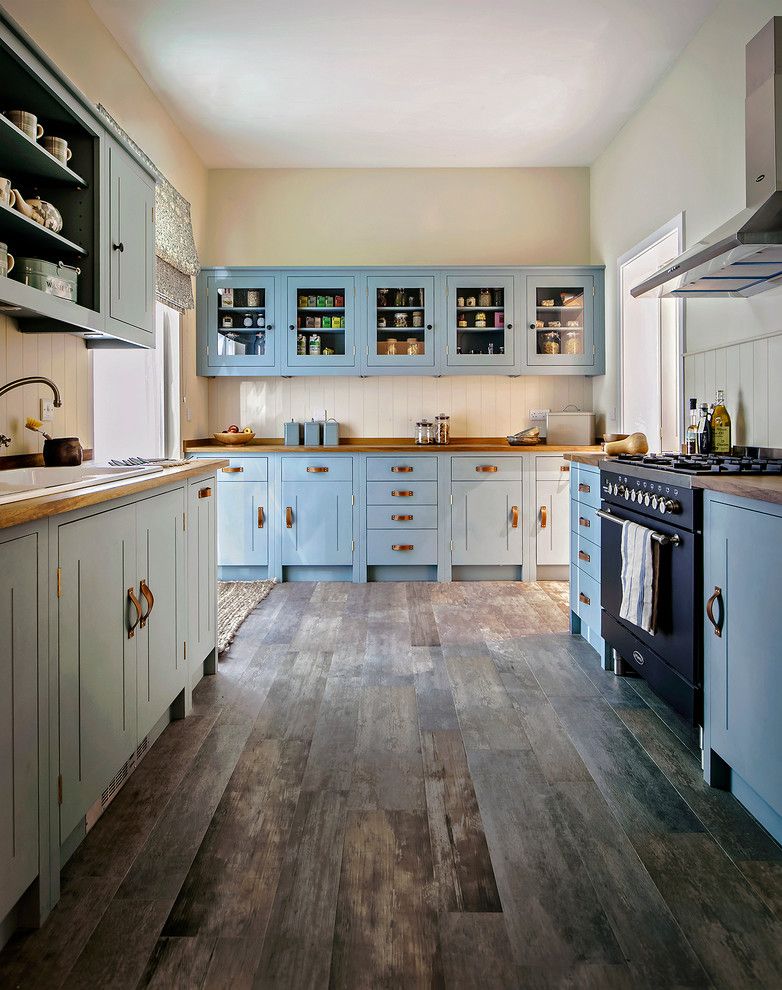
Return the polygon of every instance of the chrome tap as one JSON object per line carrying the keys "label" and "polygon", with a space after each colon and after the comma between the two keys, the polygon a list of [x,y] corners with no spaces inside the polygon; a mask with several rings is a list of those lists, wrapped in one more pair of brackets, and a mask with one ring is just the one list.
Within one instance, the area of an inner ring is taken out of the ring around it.
{"label": "chrome tap", "polygon": [[45,384],[51,388],[54,396],[54,406],[58,408],[62,406],[62,402],[60,392],[55,383],[49,379],[41,376],[29,376],[14,380],[0,387],[0,397],[12,390],[23,385],[30,384]]}

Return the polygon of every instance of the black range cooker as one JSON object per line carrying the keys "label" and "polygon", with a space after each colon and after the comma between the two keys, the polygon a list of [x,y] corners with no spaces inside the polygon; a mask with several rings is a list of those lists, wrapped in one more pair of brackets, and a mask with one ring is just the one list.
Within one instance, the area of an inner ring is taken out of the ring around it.
{"label": "black range cooker", "polygon": [[[692,486],[695,476],[707,474],[782,474],[780,451],[769,451],[758,448],[734,448],[731,455],[623,455],[601,461],[601,574],[602,636],[612,649],[617,674],[630,669],[647,680],[651,688],[693,724],[702,724],[702,632],[703,624],[702,581],[702,489]],[[654,636],[619,617],[622,596],[621,579],[621,523],[626,519],[654,530],[654,540],[659,544],[657,622]]]}

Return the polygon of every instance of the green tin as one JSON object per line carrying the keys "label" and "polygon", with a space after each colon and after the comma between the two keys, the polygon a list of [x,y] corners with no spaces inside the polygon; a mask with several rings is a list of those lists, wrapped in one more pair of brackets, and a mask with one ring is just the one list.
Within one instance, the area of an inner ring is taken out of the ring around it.
{"label": "green tin", "polygon": [[55,263],[40,259],[24,257],[17,257],[10,277],[47,293],[75,302],[77,301],[77,286],[80,269],[60,262]]}

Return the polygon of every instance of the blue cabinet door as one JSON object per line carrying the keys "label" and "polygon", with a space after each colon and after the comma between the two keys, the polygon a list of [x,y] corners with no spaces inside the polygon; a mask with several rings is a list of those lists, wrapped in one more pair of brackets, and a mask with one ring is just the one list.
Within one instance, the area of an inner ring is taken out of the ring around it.
{"label": "blue cabinet door", "polygon": [[569,274],[564,271],[561,275],[527,276],[527,364],[533,367],[558,368],[578,367],[593,373],[596,357],[594,330],[596,289],[594,276],[581,273]]}
{"label": "blue cabinet door", "polygon": [[782,550],[782,516],[727,504],[708,497],[706,502],[704,595],[707,600],[714,595],[713,614],[722,631],[718,637],[712,624],[705,619],[704,644],[704,674],[710,747],[722,757],[778,815],[782,815],[782,666],[780,662],[779,623],[773,607]]}
{"label": "blue cabinet door", "polygon": [[268,564],[268,482],[237,482],[219,483],[218,526],[218,566],[264,566]]}
{"label": "blue cabinet door", "polygon": [[383,369],[384,373],[409,374],[417,368],[432,369],[435,363],[435,276],[390,271],[366,278],[366,337],[364,345],[364,359],[367,369]]}
{"label": "blue cabinet door", "polygon": [[282,485],[282,517],[279,523],[282,527],[282,566],[297,565],[327,566],[352,564],[353,559],[353,529],[352,482],[285,481]]}
{"label": "blue cabinet door", "polygon": [[[357,310],[355,304],[355,276],[337,272],[327,276],[310,275],[289,276],[287,280],[287,332],[286,357],[287,371],[320,375],[344,373],[343,369],[356,367],[356,330]],[[299,338],[304,337],[303,347]]]}
{"label": "blue cabinet door", "polygon": [[452,481],[453,506],[452,511],[452,564],[490,565],[521,564],[523,542],[521,525],[522,481],[479,481]]}
{"label": "blue cabinet door", "polygon": [[247,369],[249,373],[265,368],[275,367],[277,331],[275,315],[276,280],[273,274],[259,272],[226,277],[209,276],[206,286],[206,303],[202,317],[206,322],[206,358],[207,370],[220,368]]}
{"label": "blue cabinet door", "polygon": [[449,368],[470,367],[485,369],[511,367],[515,360],[514,335],[514,279],[511,273],[501,275],[488,270],[482,273],[473,271],[448,275],[446,281],[446,311],[447,331],[446,364]]}

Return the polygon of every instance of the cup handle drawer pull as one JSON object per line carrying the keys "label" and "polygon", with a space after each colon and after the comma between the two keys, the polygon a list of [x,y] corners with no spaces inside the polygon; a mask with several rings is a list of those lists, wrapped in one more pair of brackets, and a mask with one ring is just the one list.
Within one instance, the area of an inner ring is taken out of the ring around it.
{"label": "cup handle drawer pull", "polygon": [[394,551],[410,551],[414,550],[414,545],[406,544],[393,544],[390,548]]}
{"label": "cup handle drawer pull", "polygon": [[588,606],[591,604],[591,599],[582,592],[579,592],[579,600],[584,604]]}
{"label": "cup handle drawer pull", "polygon": [[263,529],[264,525],[264,510],[262,506],[258,506],[257,515],[257,529]]}
{"label": "cup handle drawer pull", "polygon": [[583,561],[587,562],[591,562],[591,555],[583,550],[578,550],[578,558]]}
{"label": "cup handle drawer pull", "polygon": [[563,465],[558,469],[563,473],[569,473],[570,469],[570,465]]}
{"label": "cup handle drawer pull", "polygon": [[286,528],[291,529],[293,526],[293,511],[291,506],[287,506],[285,512]]}
{"label": "cup handle drawer pull", "polygon": [[579,493],[591,493],[591,485],[584,483],[579,483],[578,488]]}
{"label": "cup handle drawer pull", "polygon": [[519,522],[519,507],[515,505],[511,506],[511,519],[512,517],[511,527],[514,529],[518,528]]}
{"label": "cup handle drawer pull", "polygon": [[146,600],[148,607],[147,612],[140,617],[139,628],[145,628],[147,621],[153,610],[155,602],[154,596],[145,579],[142,579],[140,583],[140,592]]}
{"label": "cup handle drawer pull", "polygon": [[[706,605],[706,614],[714,629],[714,634],[721,639],[724,619],[724,612],[721,588],[715,586],[714,590],[708,599]],[[720,604],[720,614],[719,619],[715,619],[714,612],[714,605],[718,600]]]}
{"label": "cup handle drawer pull", "polygon": [[228,466],[230,467],[225,467],[221,469],[224,473],[228,473],[230,474],[235,473],[244,473],[244,466]]}
{"label": "cup handle drawer pull", "polygon": [[127,588],[127,596],[129,601],[134,607],[136,616],[135,621],[129,626],[127,635],[128,639],[134,638],[136,628],[141,620],[142,616],[142,609],[137,597],[136,598],[134,587]]}
{"label": "cup handle drawer pull", "polygon": [[412,497],[415,493],[411,490],[391,490],[391,497]]}
{"label": "cup handle drawer pull", "polygon": [[590,520],[584,517],[579,517],[579,525],[586,528],[590,528],[591,526]]}
{"label": "cup handle drawer pull", "polygon": [[391,514],[391,521],[413,521],[414,517],[412,514]]}
{"label": "cup handle drawer pull", "polygon": [[202,499],[211,497],[212,493],[211,487],[207,487],[199,490],[198,493],[198,498]]}
{"label": "cup handle drawer pull", "polygon": [[329,467],[325,466],[307,466],[306,470],[308,474],[309,473],[329,473]]}
{"label": "cup handle drawer pull", "polygon": [[414,466],[400,465],[395,465],[391,467],[391,473],[412,473],[414,470]]}
{"label": "cup handle drawer pull", "polygon": [[479,465],[475,467],[475,471],[481,473],[495,473],[498,471],[498,467],[495,465]]}
{"label": "cup handle drawer pull", "polygon": [[543,504],[540,508],[540,519],[541,529],[547,529],[547,506]]}

